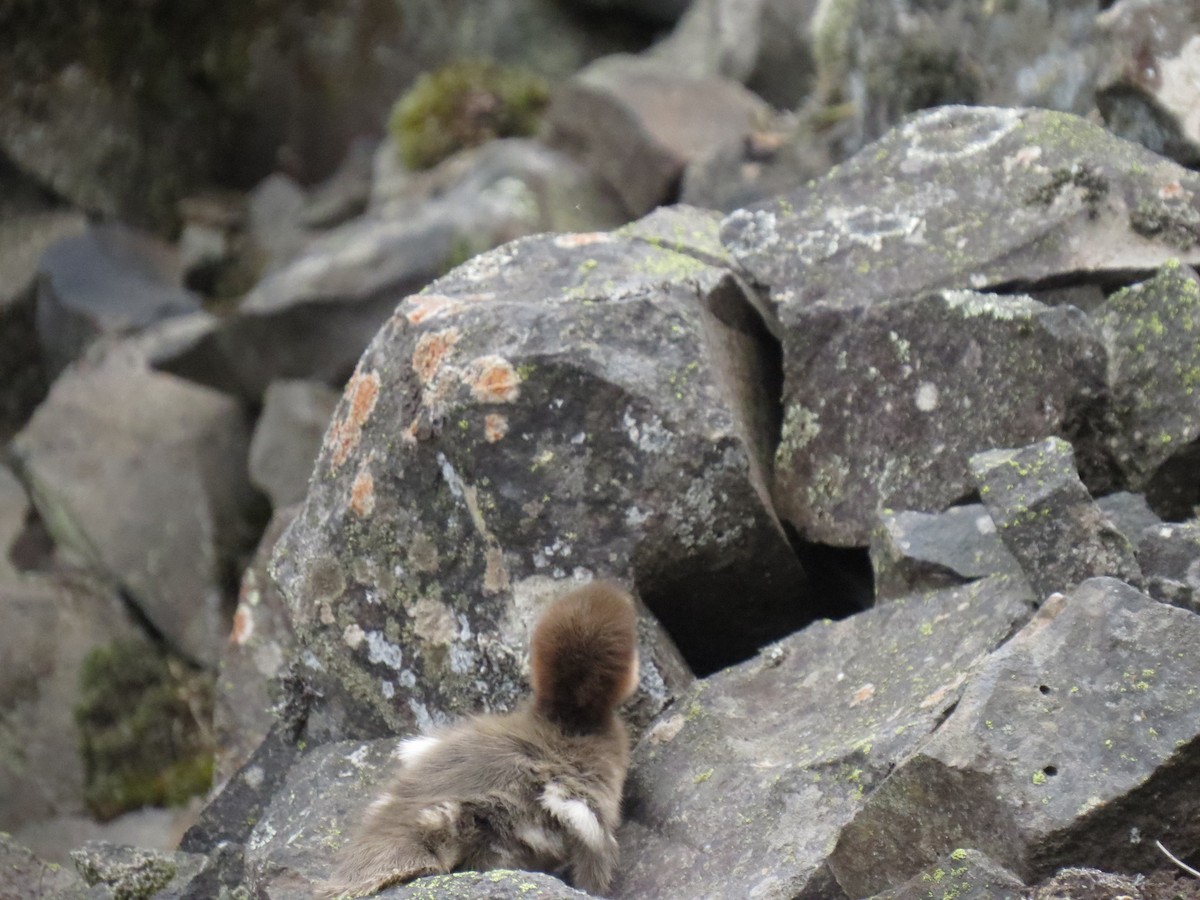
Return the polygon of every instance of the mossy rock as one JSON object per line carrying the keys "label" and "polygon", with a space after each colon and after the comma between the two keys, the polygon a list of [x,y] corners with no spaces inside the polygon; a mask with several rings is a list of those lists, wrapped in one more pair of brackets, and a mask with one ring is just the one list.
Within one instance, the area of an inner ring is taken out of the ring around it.
{"label": "mossy rock", "polygon": [[549,97],[549,90],[544,80],[527,70],[477,60],[459,62],[420,76],[414,85],[394,106],[390,121],[390,132],[397,145],[402,162],[412,170],[430,168],[460,150],[500,137],[527,136],[536,130]]}
{"label": "mossy rock", "polygon": [[146,805],[179,805],[194,795],[203,794],[211,786],[213,759],[212,715],[214,686],[212,676],[194,670],[181,660],[141,641],[121,641],[92,650],[82,666],[80,699],[75,711],[85,775],[84,799],[89,810],[102,821]]}

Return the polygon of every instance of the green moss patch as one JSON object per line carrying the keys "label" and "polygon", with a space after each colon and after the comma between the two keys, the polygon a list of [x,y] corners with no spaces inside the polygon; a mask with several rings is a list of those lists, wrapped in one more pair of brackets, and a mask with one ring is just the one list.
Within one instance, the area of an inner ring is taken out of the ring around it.
{"label": "green moss patch", "polygon": [[211,675],[197,672],[182,661],[141,641],[122,641],[92,650],[82,666],[80,700],[75,710],[85,775],[84,799],[89,810],[102,821],[146,805],[179,805],[194,795],[203,794],[211,786],[213,759],[212,713],[214,680]]}

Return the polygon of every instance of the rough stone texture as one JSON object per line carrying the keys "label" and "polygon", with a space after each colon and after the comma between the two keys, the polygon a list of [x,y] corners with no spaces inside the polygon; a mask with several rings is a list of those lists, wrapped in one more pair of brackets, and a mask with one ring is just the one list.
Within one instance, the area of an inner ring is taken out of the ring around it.
{"label": "rough stone texture", "polygon": [[556,93],[546,116],[550,142],[584,161],[587,166],[602,176],[617,192],[629,213],[637,217],[674,198],[685,165],[711,146],[744,137],[769,118],[769,108],[737,83],[714,77],[698,78],[685,75],[673,66],[645,57],[619,56],[600,60],[573,77]]}
{"label": "rough stone texture", "polygon": [[19,576],[10,556],[14,543],[25,528],[27,516],[31,508],[25,489],[8,467],[0,463],[0,585],[13,582]]}
{"label": "rough stone texture", "polygon": [[259,896],[276,897],[299,896],[301,891],[332,874],[335,854],[398,760],[393,754],[398,742],[393,738],[368,742],[346,741],[322,745],[299,758],[247,840],[245,854],[247,886]]}
{"label": "rough stone texture", "polygon": [[110,890],[114,900],[148,900],[152,897],[165,899],[180,895],[171,889],[184,886],[199,874],[205,863],[203,856],[178,852],[173,853],[116,845],[104,842],[89,842],[71,854],[76,868],[88,886],[102,885]]}
{"label": "rough stone texture", "polygon": [[1194,4],[1157,0],[1118,0],[1098,18],[1097,45],[1106,64],[1096,79],[1096,102],[1108,128],[1123,137],[1138,142],[1185,165],[1200,164],[1200,66],[1200,11]]}
{"label": "rough stone texture", "polygon": [[[891,769],[920,746],[956,703],[963,687],[986,654],[1028,617],[1030,595],[1011,579],[995,577],[969,585],[895,601],[840,622],[815,624],[769,648],[756,659],[706,678],[661,718],[635,749],[620,840],[624,857],[612,896],[619,898],[757,897],[829,899],[866,896],[839,886],[824,862],[841,829],[854,818]],[[862,865],[875,865],[868,851]]]}
{"label": "rough stone texture", "polygon": [[[1065,306],[1049,310],[1018,296],[980,296],[962,292],[1026,283],[1067,272],[1094,276],[1158,266],[1171,257],[1200,258],[1200,198],[1200,177],[1066,113],[950,107],[914,117],[826,177],[802,190],[727,217],[721,238],[762,287],[783,341],[785,425],[778,461],[780,509],[804,533],[833,544],[864,543],[878,507],[939,509],[966,493],[966,455],[993,447],[1020,444],[1052,433],[1067,434],[1095,397],[1093,379],[1102,359],[1085,318]],[[938,320],[928,311],[912,335],[892,323],[939,296],[948,310],[940,317],[952,334],[925,345]],[[916,491],[931,457],[937,461],[934,495]],[[913,404],[938,410],[913,422]],[[1018,393],[1039,380],[1044,385],[1024,397]],[[974,412],[952,405],[971,399]]]}
{"label": "rough stone texture", "polygon": [[47,400],[13,443],[20,478],[28,485],[35,505],[56,541],[82,555],[89,565],[127,590],[156,627],[185,655],[215,666],[228,625],[223,583],[234,555],[247,538],[244,517],[250,491],[245,469],[248,435],[241,411],[231,398],[171,376],[148,371],[116,354],[96,363],[75,366],[59,378]]}
{"label": "rough stone texture", "polygon": [[1128,540],[1135,548],[1146,529],[1161,524],[1162,520],[1152,511],[1143,495],[1127,492],[1118,492],[1097,499],[1096,504],[1105,516]]}
{"label": "rough stone texture", "polygon": [[903,884],[873,896],[870,900],[1023,900],[1029,891],[1014,874],[978,851],[959,848],[941,857],[938,861]]}
{"label": "rough stone texture", "polygon": [[970,458],[971,469],[979,485],[980,494],[1005,545],[1020,564],[1039,599],[1057,591],[1068,591],[1089,577],[1107,575],[1138,583],[1142,576],[1128,538],[1116,529],[1092,500],[1076,472],[1072,447],[1061,439],[1051,438],[1020,449],[987,451]]}
{"label": "rough stone texture", "polygon": [[[630,582],[699,670],[740,658],[814,616],[800,568],[767,505],[758,439],[744,436],[755,424],[738,420],[724,380],[738,360],[708,364],[705,355],[754,343],[741,321],[753,317],[729,273],[641,238],[586,234],[524,239],[481,256],[402,304],[364,354],[331,426],[303,512],[277,549],[275,572],[301,638],[324,669],[312,673],[322,692],[366,733],[403,731],[455,714],[509,707],[522,692],[526,631],[541,603],[583,578],[602,574]],[[629,716],[636,726],[655,715],[681,686],[665,643],[643,644],[643,691]],[[713,242],[712,218],[702,216],[688,220]]]}
{"label": "rough stone texture", "polygon": [[388,889],[378,894],[379,900],[459,900],[464,897],[473,900],[579,900],[593,896],[569,887],[551,875],[511,870],[494,870],[484,873],[466,872],[420,879],[408,885]]}
{"label": "rough stone texture", "polygon": [[271,383],[265,394],[262,412],[257,423],[250,443],[249,474],[252,483],[268,495],[275,510],[302,501],[325,432],[340,396],[338,392],[319,382],[281,380]]}
{"label": "rough stone texture", "polygon": [[0,584],[0,671],[0,830],[9,831],[50,816],[82,813],[84,775],[74,711],[79,698],[81,664],[90,651],[119,639],[132,639],[138,634],[115,593],[79,577],[30,575],[17,582]]}
{"label": "rough stone texture", "polygon": [[870,553],[874,574],[876,602],[906,595],[915,591],[957,585],[995,574],[1023,577],[1020,565],[1006,548],[986,507],[980,504],[971,504],[932,514],[909,511],[894,513],[885,511],[871,537]]}
{"label": "rough stone texture", "polygon": [[0,882],[5,900],[45,900],[49,898],[60,900],[82,894],[87,887],[74,871],[67,867],[42,861],[29,850],[14,841],[8,834],[0,830]]}
{"label": "rough stone texture", "polygon": [[63,238],[44,251],[38,266],[37,315],[38,334],[47,363],[55,373],[77,358],[90,343],[101,335],[128,333],[167,317],[200,311],[199,298],[182,287],[183,273],[178,255],[173,248],[144,233],[113,223],[91,226],[81,235]]}
{"label": "rough stone texture", "polygon": [[243,574],[232,628],[221,659],[216,691],[213,723],[217,744],[213,783],[221,785],[246,763],[267,735],[275,719],[273,709],[281,697],[275,680],[283,674],[285,664],[292,659],[295,643],[286,603],[269,575],[268,567],[276,542],[299,512],[299,505],[293,505],[276,511],[266,529],[253,560]]}
{"label": "rough stone texture", "polygon": [[1200,796],[1179,787],[1200,775],[1200,663],[1193,650],[1200,637],[1200,616],[1159,603],[1113,579],[1092,579],[1067,595],[1050,598],[1028,625],[989,658],[967,686],[956,709],[932,738],[896,768],[841,836],[829,864],[848,894],[861,897],[920,870],[957,846],[975,847],[1031,883],[1064,865],[1102,866],[1120,871],[1148,871],[1162,862],[1151,836],[1170,846],[1193,847],[1200,836]]}
{"label": "rough stone texture", "polygon": [[256,285],[232,316],[158,367],[241,395],[257,403],[270,382],[280,378],[303,378],[343,384],[366,345],[405,294],[416,290],[467,257],[521,235],[574,228],[608,228],[625,221],[613,202],[600,196],[595,184],[578,165],[529,141],[503,141],[480,149],[420,183],[440,186],[380,205],[374,214],[355,219],[310,241],[300,256]]}
{"label": "rough stone texture", "polygon": [[1143,572],[1147,592],[1156,599],[1200,614],[1200,519],[1182,523],[1164,523],[1144,531],[1137,546],[1137,558]]}
{"label": "rough stone texture", "polygon": [[[1108,353],[1107,379],[1112,397],[1109,413],[1107,445],[1130,488],[1144,492],[1152,508],[1167,519],[1187,516],[1200,501],[1200,481],[1194,475],[1200,463],[1200,278],[1193,269],[1174,261],[1165,265],[1152,279],[1113,294],[1097,312]],[[1200,234],[1200,213],[1196,213],[1195,227]]]}

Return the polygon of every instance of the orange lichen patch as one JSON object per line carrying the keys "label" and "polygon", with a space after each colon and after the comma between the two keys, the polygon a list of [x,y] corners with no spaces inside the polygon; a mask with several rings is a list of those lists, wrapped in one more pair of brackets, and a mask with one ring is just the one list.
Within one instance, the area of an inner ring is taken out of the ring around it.
{"label": "orange lichen patch", "polygon": [[412,367],[422,384],[429,384],[445,360],[449,352],[458,341],[460,337],[459,329],[452,328],[441,331],[426,333],[418,339],[412,358]]}
{"label": "orange lichen patch", "polygon": [[1160,197],[1165,200],[1169,200],[1178,199],[1184,195],[1184,187],[1177,181],[1173,181],[1161,187],[1158,192]]}
{"label": "orange lichen patch", "polygon": [[252,611],[245,606],[240,605],[235,612],[229,637],[230,643],[241,646],[250,639],[254,631],[254,623]]}
{"label": "orange lichen patch", "polygon": [[380,388],[380,379],[377,373],[356,371],[348,383],[343,397],[345,416],[333,422],[325,439],[325,446],[330,451],[332,468],[336,469],[342,465],[360,441],[363,426],[375,408]]}
{"label": "orange lichen patch", "polygon": [[614,240],[611,234],[602,232],[563,234],[554,237],[554,245],[560,248],[576,248],[599,243],[609,243]]}
{"label": "orange lichen patch", "polygon": [[444,295],[431,294],[411,296],[404,301],[402,309],[406,318],[411,325],[418,325],[435,317],[454,315],[460,312],[463,308],[462,302],[456,298]]}
{"label": "orange lichen patch", "polygon": [[475,359],[463,375],[464,382],[469,386],[476,401],[483,403],[514,402],[519,395],[520,376],[508,361],[496,355],[489,355]]}
{"label": "orange lichen patch", "polygon": [[876,691],[875,686],[871,683],[867,683],[858,689],[854,694],[850,702],[850,707],[855,707],[872,699]]}
{"label": "orange lichen patch", "polygon": [[360,468],[353,482],[351,489],[351,499],[349,505],[351,510],[360,517],[367,517],[373,512],[375,504],[374,479],[368,464],[364,463]]}
{"label": "orange lichen patch", "polygon": [[499,414],[489,414],[485,416],[484,425],[484,433],[486,441],[494,443],[505,437],[509,427],[507,418]]}

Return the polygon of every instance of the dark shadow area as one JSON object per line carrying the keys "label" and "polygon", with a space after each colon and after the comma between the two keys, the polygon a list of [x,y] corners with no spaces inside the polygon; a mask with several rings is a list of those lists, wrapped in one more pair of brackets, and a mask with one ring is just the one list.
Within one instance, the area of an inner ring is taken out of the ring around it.
{"label": "dark shadow area", "polygon": [[794,550],[809,579],[809,599],[807,606],[813,613],[812,619],[841,619],[869,608],[874,605],[874,577],[867,547],[837,547],[804,540],[798,536],[794,528],[785,523],[784,527]]}

